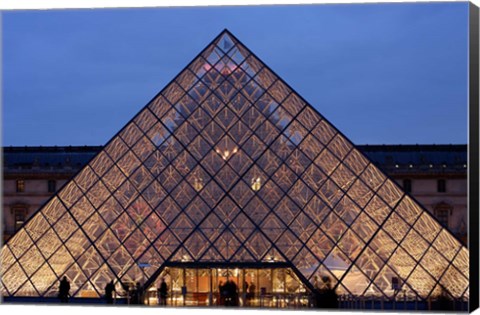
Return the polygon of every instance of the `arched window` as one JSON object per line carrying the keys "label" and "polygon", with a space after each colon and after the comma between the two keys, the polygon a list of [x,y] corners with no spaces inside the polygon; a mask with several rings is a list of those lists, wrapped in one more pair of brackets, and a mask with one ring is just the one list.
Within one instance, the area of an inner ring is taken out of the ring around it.
{"label": "arched window", "polygon": [[16,203],[18,204],[14,204],[11,208],[11,213],[13,217],[13,225],[9,230],[17,231],[18,230],[22,227],[25,222],[27,218],[28,210],[28,205],[20,203]]}
{"label": "arched window", "polygon": [[440,202],[442,203],[437,204],[434,209],[434,214],[437,219],[441,225],[448,228],[450,215],[452,214],[453,207],[445,202]]}

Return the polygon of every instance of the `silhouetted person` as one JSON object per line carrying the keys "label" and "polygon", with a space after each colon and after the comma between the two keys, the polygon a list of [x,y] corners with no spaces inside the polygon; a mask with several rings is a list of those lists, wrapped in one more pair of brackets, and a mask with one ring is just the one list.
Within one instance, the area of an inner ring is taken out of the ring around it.
{"label": "silhouetted person", "polygon": [[256,287],[254,283],[252,282],[249,287],[248,289],[248,293],[247,298],[249,299],[253,299],[255,295],[255,291]]}
{"label": "silhouetted person", "polygon": [[115,287],[112,279],[105,287],[105,297],[107,304],[113,304],[113,292],[115,291]]}
{"label": "silhouetted person", "polygon": [[131,291],[131,304],[135,305],[140,304],[142,304],[142,297],[140,284],[138,281],[135,286],[132,286]]}
{"label": "silhouetted person", "polygon": [[59,297],[61,302],[64,303],[68,303],[69,298],[70,284],[66,277],[64,276],[62,280],[60,281],[59,290]]}
{"label": "silhouetted person", "polygon": [[451,311],[455,309],[453,300],[445,290],[442,290],[441,293],[434,302],[432,306],[433,311],[434,310],[443,311]]}
{"label": "silhouetted person", "polygon": [[142,295],[141,286],[139,282],[136,283],[135,292],[135,304],[142,304]]}
{"label": "silhouetted person", "polygon": [[247,303],[247,299],[248,295],[247,293],[248,291],[249,285],[247,281],[245,281],[243,286],[243,290],[242,292],[244,301],[244,305],[248,304]]}
{"label": "silhouetted person", "polygon": [[233,280],[231,286],[231,287],[233,303],[232,305],[234,306],[238,306],[239,304],[238,288],[235,282]]}
{"label": "silhouetted person", "polygon": [[223,284],[223,281],[220,281],[219,284],[219,293],[220,297],[219,302],[220,305],[226,305],[227,287],[229,286]]}
{"label": "silhouetted person", "polygon": [[159,305],[166,305],[167,303],[168,287],[166,283],[164,278],[162,278],[162,281],[160,286],[158,290],[159,292]]}
{"label": "silhouetted person", "polygon": [[327,275],[322,278],[322,284],[320,288],[317,288],[317,292],[315,292],[315,307],[320,308],[333,309],[338,308],[338,297],[335,291],[332,287],[331,280]]}
{"label": "silhouetted person", "polygon": [[231,294],[230,282],[231,281],[227,280],[223,288],[224,288],[223,292],[224,298],[224,305],[226,306],[230,306],[231,298],[230,294]]}
{"label": "silhouetted person", "polygon": [[225,284],[224,289],[226,293],[225,300],[225,306],[237,306],[238,304],[237,300],[238,300],[237,286],[233,280],[230,280]]}

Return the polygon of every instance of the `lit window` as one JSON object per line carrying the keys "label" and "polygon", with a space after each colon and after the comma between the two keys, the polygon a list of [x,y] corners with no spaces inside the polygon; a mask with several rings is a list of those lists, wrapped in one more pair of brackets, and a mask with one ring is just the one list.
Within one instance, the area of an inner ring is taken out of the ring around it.
{"label": "lit window", "polygon": [[406,193],[411,193],[412,189],[412,181],[409,179],[404,179],[403,182],[403,188]]}
{"label": "lit window", "polygon": [[15,231],[19,230],[23,225],[25,221],[26,217],[26,211],[24,208],[14,209],[14,225]]}
{"label": "lit window", "polygon": [[391,281],[392,285],[392,289],[395,290],[399,290],[401,289],[400,282],[398,277],[392,277]]}
{"label": "lit window", "polygon": [[25,190],[25,181],[23,180],[17,180],[16,183],[16,192],[24,192]]}
{"label": "lit window", "polygon": [[54,193],[56,190],[56,181],[54,180],[48,180],[48,192],[50,193]]}
{"label": "lit window", "polygon": [[446,180],[442,179],[439,179],[437,182],[437,192],[443,193],[446,192]]}

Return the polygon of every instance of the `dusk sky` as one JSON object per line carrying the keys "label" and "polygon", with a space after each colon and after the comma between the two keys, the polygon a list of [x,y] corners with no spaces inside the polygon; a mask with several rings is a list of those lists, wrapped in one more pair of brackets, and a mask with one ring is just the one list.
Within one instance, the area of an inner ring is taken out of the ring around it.
{"label": "dusk sky", "polygon": [[225,28],[229,29],[235,36],[351,140],[357,144],[430,144],[467,143],[468,58],[468,2],[453,3],[335,4],[284,6],[65,10],[3,12],[3,30],[3,145],[103,145],[113,136]]}

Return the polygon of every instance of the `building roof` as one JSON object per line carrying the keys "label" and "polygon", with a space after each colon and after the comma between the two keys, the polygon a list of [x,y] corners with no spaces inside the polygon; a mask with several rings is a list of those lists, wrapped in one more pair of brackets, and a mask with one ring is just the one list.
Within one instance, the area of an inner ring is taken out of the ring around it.
{"label": "building roof", "polygon": [[357,146],[370,160],[389,174],[439,174],[437,173],[451,174],[466,173],[467,167],[467,159],[468,153],[466,144],[461,144],[421,145],[417,144],[415,145],[363,145]]}
{"label": "building roof", "polygon": [[23,170],[47,170],[64,169],[65,167],[69,167],[73,169],[78,169],[82,167],[97,153],[102,149],[102,146],[12,146],[3,148],[3,157],[4,171]]}
{"label": "building roof", "polygon": [[[384,144],[382,145],[357,145],[358,149],[368,156],[373,163],[390,174],[400,173],[439,172],[445,172],[466,173],[467,155],[467,144],[438,144],[394,145]],[[3,148],[4,160],[4,171],[9,172],[16,170],[52,170],[69,167],[74,171],[82,167],[101,150],[104,146],[10,146]]]}

